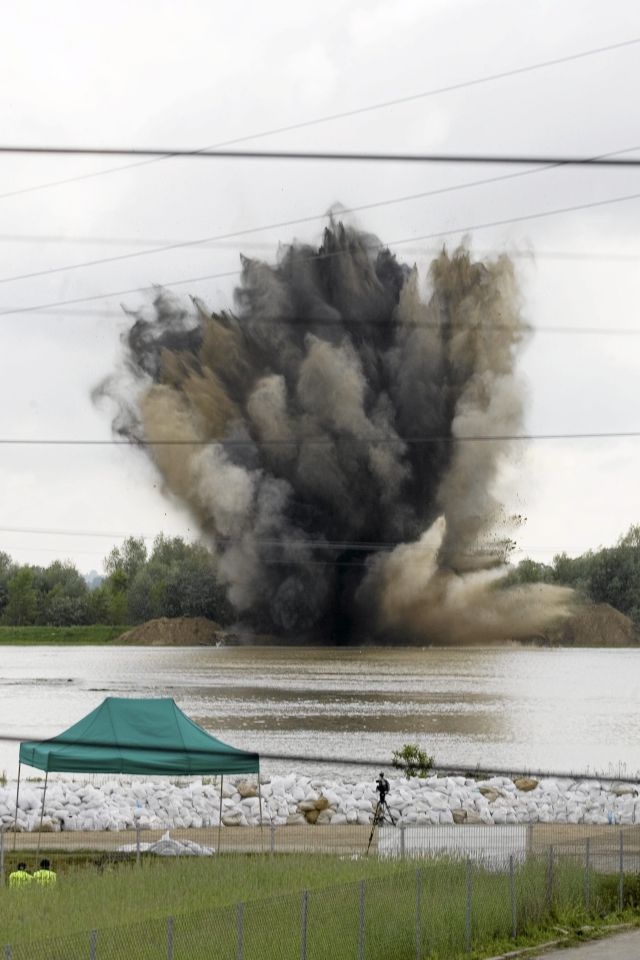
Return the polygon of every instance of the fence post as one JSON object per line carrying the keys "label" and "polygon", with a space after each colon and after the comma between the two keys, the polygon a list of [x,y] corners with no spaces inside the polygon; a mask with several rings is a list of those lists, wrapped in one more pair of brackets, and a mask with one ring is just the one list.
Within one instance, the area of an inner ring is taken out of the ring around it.
{"label": "fence post", "polygon": [[5,960],[11,960],[11,948],[9,944],[6,944],[5,949]]}
{"label": "fence post", "polygon": [[307,960],[307,940],[308,918],[308,891],[304,889],[302,896],[301,934],[301,947],[300,954],[301,960]]}
{"label": "fence post", "polygon": [[547,908],[549,912],[552,908],[553,900],[553,876],[554,854],[554,849],[551,844],[548,849],[547,880],[546,898],[547,904]]}
{"label": "fence post", "polygon": [[358,944],[358,960],[363,960],[364,956],[365,926],[365,880],[361,880],[359,884],[359,921]]}
{"label": "fence post", "polygon": [[237,924],[237,960],[244,960],[244,903],[240,902],[237,906],[236,920]]}
{"label": "fence post", "polygon": [[273,824],[271,824],[270,829],[270,852],[272,855],[275,851],[275,846],[276,826]]}
{"label": "fence post", "polygon": [[514,855],[511,854],[509,860],[509,871],[510,893],[511,912],[512,932],[512,939],[516,940],[517,934],[517,911],[516,896]]}
{"label": "fence post", "polygon": [[136,864],[139,865],[140,863],[141,850],[140,845],[140,827],[139,822],[136,818],[135,826],[136,838]]}
{"label": "fence post", "polygon": [[173,926],[173,917],[169,916],[167,920],[167,960],[173,960],[174,951],[173,949],[174,945]]}
{"label": "fence post", "polygon": [[584,888],[585,910],[588,912],[590,908],[590,838],[586,838],[585,845],[585,865]]}
{"label": "fence post", "polygon": [[399,826],[400,832],[400,858],[404,861],[405,855],[405,824],[403,823]]}
{"label": "fence post", "polygon": [[623,832],[621,829],[619,837],[619,910],[622,911],[624,907],[624,839]]}
{"label": "fence post", "polygon": [[415,936],[416,960],[420,960],[421,948],[421,869],[419,866],[416,871],[416,904],[415,927]]}
{"label": "fence post", "polygon": [[89,951],[89,956],[90,960],[96,960],[97,936],[97,930],[93,929],[90,934]]}
{"label": "fence post", "polygon": [[465,928],[465,946],[467,954],[471,952],[472,915],[472,861],[468,858],[466,866],[466,905]]}

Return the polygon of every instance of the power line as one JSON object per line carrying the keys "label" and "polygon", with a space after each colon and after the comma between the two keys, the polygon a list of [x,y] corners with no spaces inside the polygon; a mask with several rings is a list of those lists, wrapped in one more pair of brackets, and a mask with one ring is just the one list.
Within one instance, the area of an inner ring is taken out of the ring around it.
{"label": "power line", "polygon": [[94,156],[129,156],[194,159],[210,159],[308,161],[443,164],[578,166],[626,168],[640,168],[640,158],[618,158],[611,159],[566,155],[520,155],[424,153],[397,153],[366,151],[254,150],[202,150],[196,151],[171,148],[141,148],[74,146],[0,145],[0,154],[72,156],[81,155]]}
{"label": "power line", "polygon": [[[523,769],[460,764],[451,763],[447,764],[437,763],[430,768],[435,773],[450,775],[468,773],[473,775],[502,776],[524,775],[537,777],[541,779],[582,779],[587,780],[600,779],[606,782],[629,783],[635,784],[639,782],[638,777],[634,778],[598,774],[594,771],[545,771],[528,768]],[[400,770],[407,766],[401,761],[395,765],[390,758],[370,758],[284,753],[256,750],[261,760],[270,760],[372,767],[380,768],[392,766]],[[13,733],[0,732],[0,742],[14,743],[31,742],[50,742],[56,737],[38,737],[31,734],[17,735]],[[91,741],[85,740],[76,741],[66,737],[58,742],[61,748],[72,746],[83,746],[95,748],[112,748],[114,743],[102,740]],[[150,753],[164,752],[168,749],[166,745],[127,743],[118,743],[119,749],[142,751]],[[209,757],[216,756],[217,751],[213,749],[196,749],[188,751],[193,754]]]}
{"label": "power line", "polygon": [[[613,336],[633,336],[640,335],[640,327],[593,327],[565,325],[527,325],[521,326],[520,331],[524,334],[543,334]],[[289,318],[284,317],[260,317],[260,323],[305,324],[312,326],[337,325],[384,325],[383,321],[364,318],[351,319],[347,322],[342,318],[332,319]],[[49,310],[34,310],[35,314],[52,315],[58,317],[78,316],[84,318],[101,317],[115,319],[119,319],[122,315],[113,311],[65,311],[53,309]],[[434,329],[441,330],[443,325],[436,322],[422,321],[396,320],[398,328]],[[513,330],[512,326],[504,324],[483,323],[483,329]],[[451,323],[449,329],[470,329],[463,324]]]}
{"label": "power line", "polygon": [[[326,212],[319,214],[292,219],[202,238],[171,242],[149,249],[99,258],[59,267],[52,267],[17,275],[0,278],[0,284],[45,276],[153,255],[179,249],[184,249],[246,236],[273,229],[295,226],[326,219]],[[520,171],[489,178],[485,178],[395,198],[363,204],[340,210],[341,215],[350,214],[394,205],[458,191],[540,173],[557,168],[559,163],[552,163],[530,170]],[[631,147],[590,158],[588,162],[599,162],[623,153],[640,150],[640,147]],[[640,165],[640,159],[632,162]]]}
{"label": "power line", "polygon": [[[592,201],[535,213],[485,222],[478,224],[453,228],[416,237],[404,238],[377,245],[381,249],[427,240],[431,240],[482,229],[541,219],[553,216],[636,200],[640,198],[640,193],[634,193],[597,201]],[[141,293],[150,289],[148,285],[143,287],[137,287],[80,297],[0,310],[0,316],[24,313],[36,313],[49,308],[73,305],[91,302],[112,297],[126,296],[135,293]],[[171,281],[163,286],[172,287],[217,279],[224,279],[240,275],[242,270],[231,270],[200,276]],[[329,251],[305,258],[307,262],[326,259],[345,254],[343,250]]]}
{"label": "power line", "polygon": [[[614,336],[640,336],[640,327],[605,327],[589,326],[524,324],[516,331],[525,335],[549,334],[556,335]],[[301,318],[281,317],[260,317],[259,325],[272,324],[312,327],[333,326],[342,326],[348,327],[369,325],[382,327],[387,326],[389,322],[364,317],[352,318],[347,321],[343,318]],[[71,312],[55,310],[35,310],[36,315],[44,314],[60,317],[76,316],[86,318],[91,317],[120,318],[120,314],[109,311],[77,311]],[[394,321],[397,329],[425,329],[442,330],[444,326],[441,322],[422,320],[416,321],[399,319]],[[513,325],[483,322],[482,330],[514,330]],[[452,330],[470,330],[464,323],[452,323],[445,326]]]}
{"label": "power line", "polygon": [[[123,237],[92,235],[54,234],[6,234],[0,234],[0,243],[56,244],[111,246],[140,246],[144,247],[165,246],[179,246],[192,241],[175,238],[145,237]],[[640,253],[623,253],[618,251],[560,250],[509,250],[510,258],[534,260],[543,259],[556,260],[596,261],[630,263],[640,261]],[[205,248],[238,250],[238,243],[212,239],[201,241],[201,246]],[[243,250],[251,250],[270,251],[278,241],[256,241],[242,243]],[[441,247],[409,248],[405,247],[404,253],[420,255],[437,254],[441,252]],[[506,251],[488,248],[475,250],[476,256],[496,256]],[[411,197],[379,202],[383,204],[422,197],[426,194],[417,194]],[[526,171],[508,175],[513,177],[528,175]],[[104,312],[91,313],[96,316],[111,315]],[[354,207],[340,212],[356,212]],[[470,186],[475,182],[470,182],[459,187]],[[88,311],[83,311],[81,315],[90,315]],[[504,179],[500,177],[487,182]],[[540,172],[538,169],[529,173]]]}
{"label": "power line", "polygon": [[[159,534],[148,534],[117,531],[91,530],[6,526],[0,526],[0,534],[18,534],[90,538],[125,539],[133,537],[147,541],[154,541]],[[290,546],[294,545],[332,549],[374,550],[391,549],[408,541],[371,542],[367,541],[332,541],[255,538],[261,544],[277,546]],[[517,547],[509,553],[544,554],[565,552],[567,547],[532,546],[528,548]],[[229,537],[216,539],[235,543]],[[581,548],[572,548],[571,553],[579,553]],[[14,550],[26,550],[31,548],[10,547]],[[468,556],[477,556],[484,551],[480,550]],[[86,551],[93,554],[97,551]]]}
{"label": "power line", "polygon": [[[218,445],[228,448],[259,447],[276,448],[304,446],[334,446],[333,438],[311,437],[307,438],[279,440],[199,439],[130,439],[16,438],[0,438],[0,445],[11,446],[77,446],[100,447],[123,446],[141,447],[152,446],[175,446],[198,447]],[[408,445],[453,444],[463,442],[496,442],[623,439],[640,437],[640,431],[607,431],[603,432],[518,434],[474,435],[438,435],[418,437],[368,437],[345,435],[349,442],[376,445]]]}
{"label": "power line", "polygon": [[[469,80],[441,86],[425,91],[364,106],[282,126],[220,142],[201,149],[208,151],[270,136],[277,135],[401,105],[495,81],[536,71],[583,59],[639,44],[640,38],[632,38],[627,40],[581,51],[577,53],[538,62],[509,70],[493,73]],[[99,171],[79,175],[16,190],[0,195],[0,199],[103,176],[171,158],[173,154],[169,153],[162,156]],[[196,155],[200,150],[193,150],[191,155]]]}

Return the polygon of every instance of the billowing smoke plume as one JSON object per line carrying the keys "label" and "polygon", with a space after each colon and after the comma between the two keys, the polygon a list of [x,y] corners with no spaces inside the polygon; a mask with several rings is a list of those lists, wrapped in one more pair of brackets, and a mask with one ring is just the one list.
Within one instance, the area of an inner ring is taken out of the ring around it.
{"label": "billowing smoke plume", "polygon": [[170,491],[188,505],[218,560],[218,570],[240,619],[263,632],[338,641],[368,638],[429,642],[456,642],[528,636],[564,613],[568,592],[552,588],[500,589],[507,545],[503,511],[493,492],[500,464],[511,448],[509,440],[486,440],[520,432],[524,406],[513,363],[524,334],[512,265],[507,256],[476,263],[465,248],[442,254],[429,266],[429,296],[421,298],[417,270],[401,264],[371,236],[332,223],[319,250],[295,244],[286,249],[275,266],[244,258],[234,313],[211,314],[197,301],[189,311],[159,292],[151,315],[140,312],[126,337],[127,364],[135,379],[133,393],[116,377],[106,387],[121,405],[114,429],[144,442]]}

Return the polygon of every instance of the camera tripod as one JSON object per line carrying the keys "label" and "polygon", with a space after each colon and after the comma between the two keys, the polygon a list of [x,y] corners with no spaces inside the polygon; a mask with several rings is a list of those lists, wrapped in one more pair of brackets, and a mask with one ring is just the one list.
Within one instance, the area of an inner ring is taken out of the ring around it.
{"label": "camera tripod", "polygon": [[367,856],[371,845],[375,830],[375,828],[385,823],[389,823],[395,826],[395,820],[387,803],[386,798],[386,794],[381,794],[375,808],[373,820],[366,851]]}

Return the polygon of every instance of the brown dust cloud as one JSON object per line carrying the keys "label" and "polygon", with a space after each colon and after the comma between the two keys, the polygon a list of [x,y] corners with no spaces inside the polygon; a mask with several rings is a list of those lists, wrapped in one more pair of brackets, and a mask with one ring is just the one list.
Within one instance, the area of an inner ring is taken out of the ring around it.
{"label": "brown dust cloud", "polygon": [[319,248],[295,243],[282,250],[275,264],[244,258],[233,311],[212,312],[202,301],[185,305],[163,290],[135,315],[124,337],[123,367],[100,388],[117,402],[114,432],[138,442],[160,472],[165,490],[186,505],[216,560],[218,574],[241,623],[256,632],[299,641],[429,643],[469,643],[528,637],[569,613],[571,591],[544,585],[505,587],[510,526],[495,489],[501,465],[523,445],[508,438],[523,432],[524,401],[515,362],[526,335],[513,265],[508,255],[477,261],[465,246],[439,255],[421,278],[416,267],[402,264],[374,236],[331,221]]}

